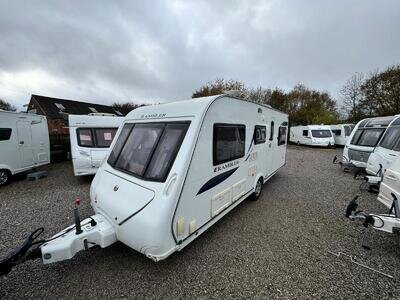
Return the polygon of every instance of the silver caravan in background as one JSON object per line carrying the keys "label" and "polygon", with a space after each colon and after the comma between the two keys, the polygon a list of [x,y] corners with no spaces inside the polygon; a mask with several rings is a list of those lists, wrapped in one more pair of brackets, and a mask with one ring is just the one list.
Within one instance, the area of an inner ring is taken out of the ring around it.
{"label": "silver caravan in background", "polygon": [[0,186],[7,183],[12,175],[22,172],[50,163],[50,150],[48,129],[46,117],[38,115],[25,113],[17,113],[0,110]]}
{"label": "silver caravan in background", "polygon": [[391,122],[395,119],[395,116],[388,116],[386,117],[380,117],[365,119],[360,121],[355,127],[345,145],[343,152],[343,161],[356,167],[366,169],[368,160],[371,154],[380,141],[387,128]]}
{"label": "silver caravan in background", "polygon": [[75,176],[94,175],[107,154],[110,146],[117,131],[124,118],[106,114],[92,114],[88,115],[68,115],[71,150],[71,155],[74,173]]}

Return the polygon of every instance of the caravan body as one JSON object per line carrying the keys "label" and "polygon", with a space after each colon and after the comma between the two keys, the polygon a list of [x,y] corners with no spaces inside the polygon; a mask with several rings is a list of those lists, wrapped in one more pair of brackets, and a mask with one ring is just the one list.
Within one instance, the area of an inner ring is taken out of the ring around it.
{"label": "caravan body", "polygon": [[377,199],[387,207],[390,209],[393,203],[393,198],[392,193],[400,200],[400,158],[394,160],[386,170],[384,174],[383,179],[380,185],[379,193]]}
{"label": "caravan body", "polygon": [[369,157],[367,164],[366,173],[375,175],[379,171],[382,165],[382,171],[386,170],[400,155],[400,116],[396,116],[389,125],[381,139],[378,145],[374,150]]}
{"label": "caravan body", "polygon": [[380,141],[387,128],[391,122],[395,119],[395,116],[389,116],[387,117],[380,117],[365,119],[360,121],[355,127],[345,145],[343,152],[343,160],[354,165],[355,166],[361,168],[366,168],[368,160],[371,154]]}
{"label": "caravan body", "polygon": [[326,125],[308,125],[306,126],[298,126],[290,127],[290,142],[298,144],[313,146],[333,146],[335,143],[332,132],[330,126]]}
{"label": "caravan body", "polygon": [[113,139],[120,125],[123,121],[124,117],[110,116],[88,115],[69,115],[69,126],[71,150],[72,161],[75,176],[91,175],[95,174],[101,163],[108,152]]}
{"label": "caravan body", "polygon": [[33,114],[8,112],[4,111],[0,111],[0,185],[4,184],[9,180],[10,176],[43,165],[50,163],[49,137],[46,117]]}
{"label": "caravan body", "polygon": [[335,125],[330,125],[332,133],[334,138],[335,144],[336,145],[344,146],[347,140],[355,126],[354,124],[339,124]]}
{"label": "caravan body", "polygon": [[[96,174],[91,186],[90,195],[92,207],[96,213],[95,219],[101,219],[102,225],[107,224],[107,232],[97,232],[95,226],[86,236],[97,234],[101,236],[103,240],[99,242],[102,247],[118,240],[156,261],[163,259],[187,245],[250,195],[260,193],[263,184],[281,168],[285,163],[288,116],[272,108],[245,101],[226,95],[220,95],[138,108],[127,115],[111,146],[111,150]],[[69,258],[78,251],[85,249],[82,242],[76,242],[79,246],[72,249],[71,243],[63,245],[61,240],[55,240],[42,247],[42,254],[48,253],[46,263]],[[83,239],[73,233],[69,237],[74,240]]]}

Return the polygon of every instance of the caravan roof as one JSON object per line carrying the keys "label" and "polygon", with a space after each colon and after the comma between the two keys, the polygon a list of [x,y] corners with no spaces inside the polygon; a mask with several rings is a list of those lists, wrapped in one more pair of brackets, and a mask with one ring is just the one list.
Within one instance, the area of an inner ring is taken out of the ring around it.
{"label": "caravan roof", "polygon": [[[195,98],[188,100],[184,100],[141,107],[140,109],[131,111],[126,117],[126,120],[139,119],[152,119],[174,117],[186,117],[190,116],[195,117],[199,117],[203,115],[206,111],[212,102],[218,98],[223,97],[232,98],[243,101],[248,102],[255,105],[260,105],[266,108],[274,110],[287,115],[287,114],[271,107],[268,105],[247,101],[240,98],[236,97],[226,94],[222,94],[218,95],[212,96],[207,97]],[[152,113],[155,107],[162,107],[163,111],[163,114],[156,114]]]}

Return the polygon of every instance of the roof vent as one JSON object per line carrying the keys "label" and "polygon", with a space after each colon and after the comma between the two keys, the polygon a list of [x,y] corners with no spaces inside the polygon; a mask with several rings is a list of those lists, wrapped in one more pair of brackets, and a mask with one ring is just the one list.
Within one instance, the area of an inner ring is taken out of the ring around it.
{"label": "roof vent", "polygon": [[238,98],[242,97],[243,93],[243,91],[237,90],[226,90],[228,91],[223,91],[223,95],[224,94],[234,97],[240,97]]}
{"label": "roof vent", "polygon": [[88,107],[91,112],[94,113],[98,113],[98,112],[95,108],[91,107]]}

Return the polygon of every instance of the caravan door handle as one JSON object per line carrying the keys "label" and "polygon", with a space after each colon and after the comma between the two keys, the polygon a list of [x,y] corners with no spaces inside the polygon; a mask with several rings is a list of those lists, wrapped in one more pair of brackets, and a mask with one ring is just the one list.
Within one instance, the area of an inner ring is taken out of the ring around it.
{"label": "caravan door handle", "polygon": [[24,141],[20,141],[19,144],[19,145],[23,145],[24,143]]}

